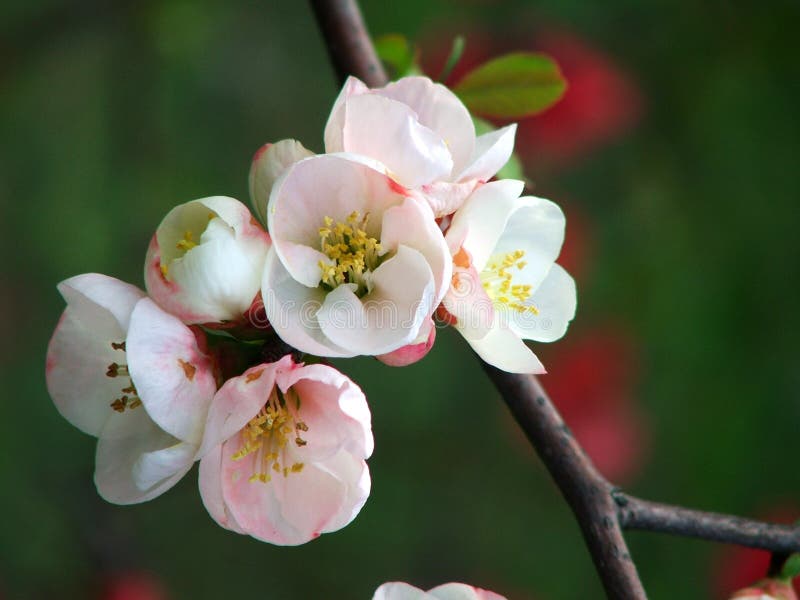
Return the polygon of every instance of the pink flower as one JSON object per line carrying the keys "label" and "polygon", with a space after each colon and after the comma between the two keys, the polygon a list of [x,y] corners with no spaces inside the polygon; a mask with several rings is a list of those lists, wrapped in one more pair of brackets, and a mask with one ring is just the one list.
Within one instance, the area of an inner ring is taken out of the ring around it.
{"label": "pink flower", "polygon": [[174,485],[191,467],[201,440],[207,409],[217,388],[210,361],[199,349],[194,332],[174,317],[166,313],[135,287],[104,275],[84,274],[59,283],[59,291],[68,303],[48,347],[46,373],[48,390],[59,412],[76,427],[98,438],[95,479],[99,494],[112,503],[125,504],[141,502],[154,498]]}
{"label": "pink flower", "polygon": [[232,198],[218,196],[188,202],[173,208],[161,222],[148,248],[145,266],[145,281],[148,292],[161,307],[188,323],[204,324],[239,320],[247,312],[259,290],[266,255],[269,248],[269,237],[243,204]]}
{"label": "pink flower", "polygon": [[452,267],[446,243],[428,205],[415,193],[400,186],[381,171],[352,156],[331,154],[310,157],[293,164],[279,179],[272,190],[267,211],[273,247],[267,259],[261,292],[267,316],[276,333],[288,344],[304,352],[322,356],[383,355],[405,346],[426,341],[430,317],[447,289]]}
{"label": "pink flower", "polygon": [[437,217],[453,213],[477,185],[489,180],[508,161],[513,149],[516,126],[512,125],[477,137],[471,117],[465,106],[450,90],[426,77],[405,77],[382,88],[370,89],[354,76],[348,79],[334,105],[325,129],[325,152],[347,152],[365,156],[383,163],[392,178],[404,187],[421,190]]}
{"label": "pink flower", "polygon": [[543,342],[555,341],[564,335],[576,309],[576,289],[572,277],[555,262],[564,239],[565,220],[561,209],[551,201],[530,196],[520,197],[524,183],[514,180],[501,180],[486,184],[476,190],[453,216],[446,238],[454,263],[453,277],[443,303],[451,322],[483,360],[505,371],[521,373],[545,373],[543,365],[522,340],[528,339]]}
{"label": "pink flower", "polygon": [[460,583],[450,583],[441,585],[427,591],[427,592],[403,582],[392,582],[381,585],[376,591],[372,600],[507,600],[502,596],[493,592]]}
{"label": "pink flower", "polygon": [[352,381],[331,367],[320,364],[310,365],[294,364],[289,355],[276,362],[259,365],[226,382],[214,398],[208,417],[200,467],[200,489],[204,504],[213,518],[225,528],[279,545],[298,545],[343,527],[353,520],[367,499],[370,489],[370,478],[366,461],[373,449],[370,415],[364,394]]}

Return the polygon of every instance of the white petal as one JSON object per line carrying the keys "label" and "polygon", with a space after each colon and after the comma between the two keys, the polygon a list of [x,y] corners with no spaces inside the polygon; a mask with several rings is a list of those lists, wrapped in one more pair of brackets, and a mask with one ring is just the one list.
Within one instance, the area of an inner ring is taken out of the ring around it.
{"label": "white petal", "polygon": [[535,197],[522,197],[515,202],[513,212],[508,218],[507,224],[492,253],[493,256],[500,256],[522,249],[525,253],[523,260],[527,263],[520,273],[514,273],[514,283],[530,284],[535,290],[545,277],[559,253],[564,240],[565,222],[564,214],[556,204],[548,200]]}
{"label": "white petal", "polygon": [[196,448],[189,444],[182,443],[159,428],[149,417],[142,406],[119,413],[114,413],[101,433],[97,446],[95,480],[100,495],[108,501],[118,504],[130,504],[147,501],[159,495],[174,485],[192,466]]}
{"label": "white petal", "polygon": [[58,286],[59,291],[78,320],[91,325],[99,332],[126,331],[133,307],[145,294],[139,288],[106,275],[91,273],[76,276],[61,282]]}
{"label": "white petal", "polygon": [[462,583],[448,583],[429,590],[428,594],[436,600],[506,600],[504,597],[492,592],[473,587]]}
{"label": "white petal", "polygon": [[372,600],[431,600],[431,597],[425,592],[404,582],[390,582],[382,585],[376,590]]}
{"label": "white petal", "polygon": [[217,388],[210,359],[199,350],[194,333],[176,318],[163,311],[151,299],[142,299],[133,311],[127,341],[128,367],[137,392],[149,414],[158,425],[178,439],[199,445],[209,405]]}
{"label": "white petal", "polygon": [[458,210],[469,196],[473,193],[479,183],[477,180],[470,180],[465,182],[457,183],[442,181],[437,181],[423,186],[420,190],[422,194],[437,218],[449,215]]}
{"label": "white petal", "polygon": [[60,413],[72,424],[88,434],[97,436],[113,412],[110,405],[123,394],[121,390],[129,385],[128,378],[107,376],[106,371],[112,363],[126,364],[126,352],[111,345],[124,342],[132,306],[145,295],[135,287],[102,275],[89,274],[71,278],[58,286],[69,304],[61,318],[48,345],[46,364],[46,380],[49,393]]}
{"label": "white petal", "polygon": [[510,316],[510,328],[523,338],[543,342],[551,342],[561,338],[566,332],[569,323],[575,315],[576,307],[576,289],[574,279],[559,265],[554,263],[544,280],[535,291],[530,301],[538,310],[538,314],[526,313],[521,314],[514,311],[505,312]]}
{"label": "white petal", "polygon": [[507,327],[496,325],[483,337],[479,339],[473,339],[465,338],[477,354],[486,362],[502,370],[513,373],[543,374],[547,371],[535,355],[524,343],[519,336]]}
{"label": "white petal", "polygon": [[432,82],[429,78],[418,76],[405,77],[382,88],[374,91],[374,93],[396,100],[407,105],[415,112],[420,123],[437,133],[446,143],[453,159],[453,174],[457,174],[468,164],[476,143],[474,124],[467,109],[455,94],[442,84]]}
{"label": "white petal", "polygon": [[456,177],[460,181],[467,181],[475,179],[485,182],[492,178],[509,160],[513,151],[517,124],[513,124],[484,134],[477,138],[474,152],[467,167]]}
{"label": "white petal", "polygon": [[275,250],[286,268],[295,280],[309,287],[317,287],[322,273],[317,263],[327,259],[320,251],[320,228],[324,226],[326,216],[337,222],[345,222],[348,216],[356,210],[362,217],[369,215],[367,233],[379,238],[379,229],[385,210],[402,202],[408,193],[383,173],[362,162],[357,162],[346,154],[313,156],[293,165],[277,183],[273,189],[268,210],[268,222]]}
{"label": "white petal", "polygon": [[435,307],[435,286],[432,272],[427,262],[420,252],[406,246],[400,246],[394,256],[382,264],[372,275],[373,290],[360,300],[347,285],[341,285],[328,294],[317,316],[325,336],[339,346],[355,354],[376,355],[390,352],[413,341],[419,333],[420,328]]}
{"label": "white petal", "polygon": [[380,241],[384,252],[393,251],[404,245],[419,251],[425,258],[433,273],[436,289],[435,305],[439,303],[447,290],[452,272],[452,262],[446,242],[428,206],[412,198],[407,198],[402,205],[390,208],[384,214]]}
{"label": "white petal", "polygon": [[500,180],[480,186],[454,215],[446,238],[463,238],[463,247],[469,254],[476,269],[480,272],[493,252],[505,229],[510,216],[518,206],[520,194],[524,187],[524,182],[513,180]]}
{"label": "white petal", "polygon": [[467,267],[455,266],[450,287],[443,301],[444,307],[456,320],[460,332],[466,339],[480,339],[486,335],[495,323],[496,311],[493,303],[484,289],[478,273],[473,267]]}
{"label": "white petal", "polygon": [[270,194],[275,181],[284,173],[289,166],[303,159],[315,154],[304,147],[299,141],[291,139],[285,139],[272,144],[265,145],[257,152],[252,162],[249,177],[249,186],[251,202],[256,213],[262,223],[266,223],[266,212]]}
{"label": "white petal", "polygon": [[293,279],[273,249],[268,254],[261,291],[267,318],[275,331],[285,343],[303,352],[319,356],[336,357],[346,357],[355,356],[353,352],[340,348],[325,336],[318,321],[317,314],[325,300],[325,293],[321,289],[307,287]]}
{"label": "white petal", "polygon": [[453,159],[445,141],[436,133],[419,122],[413,110],[400,102],[372,94],[353,96],[347,100],[343,138],[345,151],[374,158],[387,166],[396,180],[406,187],[413,188],[449,176],[453,168]]}
{"label": "white petal", "polygon": [[361,81],[355,77],[349,76],[345,82],[334,104],[324,130],[324,140],[326,153],[342,152],[345,150],[342,137],[345,120],[345,101],[352,96],[368,92],[369,88]]}

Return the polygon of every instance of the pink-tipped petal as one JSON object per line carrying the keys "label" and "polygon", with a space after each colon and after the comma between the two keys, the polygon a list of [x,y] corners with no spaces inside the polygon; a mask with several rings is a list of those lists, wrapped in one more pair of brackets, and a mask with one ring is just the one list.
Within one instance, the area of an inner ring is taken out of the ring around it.
{"label": "pink-tipped petal", "polygon": [[432,348],[434,344],[436,335],[436,329],[431,318],[427,327],[427,331],[423,328],[420,335],[415,341],[392,352],[375,357],[380,361],[388,366],[399,367],[407,366],[415,363],[425,357]]}
{"label": "pink-tipped petal", "polygon": [[251,202],[255,212],[262,223],[267,224],[267,206],[272,189],[277,179],[294,163],[315,154],[307,149],[297,140],[285,139],[262,147],[256,154],[252,162],[249,177],[249,187]]}

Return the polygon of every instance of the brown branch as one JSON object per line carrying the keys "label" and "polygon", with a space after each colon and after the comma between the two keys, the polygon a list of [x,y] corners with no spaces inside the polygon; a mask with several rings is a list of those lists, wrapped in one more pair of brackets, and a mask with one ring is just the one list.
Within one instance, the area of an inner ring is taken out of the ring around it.
{"label": "brown branch", "polygon": [[357,0],[309,0],[324,38],[335,70],[340,80],[344,81],[348,75],[355,75],[371,87],[381,87],[389,81],[382,64],[378,58],[362,17]]}
{"label": "brown branch", "polygon": [[701,511],[639,499],[620,492],[614,492],[613,495],[619,507],[619,519],[623,528],[627,529],[660,532],[768,550],[781,555],[800,551],[800,528],[790,525],[772,524],[730,515]]}
{"label": "brown branch", "polygon": [[612,496],[613,488],[595,468],[562,419],[536,377],[506,373],[481,361],[484,369],[500,393],[515,418],[522,428],[575,515],[607,595],[611,598],[623,600],[639,600],[647,597],[627,548],[618,519],[617,504]]}
{"label": "brown branch", "polygon": [[[607,595],[616,600],[637,600],[647,598],[622,533],[623,529],[647,530],[765,549],[780,554],[800,551],[800,527],[769,524],[728,515],[704,512],[642,500],[623,493],[611,484],[600,474],[561,418],[536,377],[507,373],[482,362],[483,367],[538,454],[576,517]],[[383,86],[388,80],[376,55],[355,0],[310,0],[326,42],[338,77],[342,82],[351,73],[372,87]]]}

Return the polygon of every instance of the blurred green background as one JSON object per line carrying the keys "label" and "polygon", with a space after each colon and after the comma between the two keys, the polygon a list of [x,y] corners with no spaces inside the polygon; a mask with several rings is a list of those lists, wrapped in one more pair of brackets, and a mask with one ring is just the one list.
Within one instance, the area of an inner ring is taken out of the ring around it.
{"label": "blurred green background", "polygon": [[[353,525],[301,547],[279,548],[222,530],[204,513],[193,472],[167,494],[143,506],[117,507],[98,499],[92,484],[94,442],[59,417],[44,388],[45,346],[63,306],[54,284],[74,274],[97,270],[141,285],[145,243],[165,212],[177,203],[217,193],[247,199],[247,173],[252,153],[265,142],[292,136],[321,151],[322,129],[338,87],[309,9],[304,2],[83,2],[6,0],[0,11],[0,186],[3,267],[0,372],[4,388],[0,411],[0,598],[99,598],[117,573],[144,573],[160,582],[167,598],[366,599],[383,581],[404,580],[427,587],[455,579],[493,589],[512,600],[601,598],[602,591],[570,513],[457,333],[442,330],[432,354],[412,368],[392,369],[367,358],[337,363],[363,387],[372,405],[377,450],[370,460],[374,492]],[[632,492],[653,499],[751,516],[800,517],[799,284],[800,124],[796,70],[800,10],[796,2],[631,2],[411,0],[399,3],[364,0],[363,8],[373,35],[398,32],[420,41],[423,63],[438,68],[454,33],[467,31],[468,61],[513,48],[552,48],[572,85],[563,102],[519,134],[526,166],[538,192],[562,203],[568,215],[568,264],[579,282],[579,313],[565,341],[540,351],[552,373],[543,379],[590,452]],[[736,557],[712,543],[630,532],[631,550],[652,598],[722,598],[727,582],[763,557]]]}

